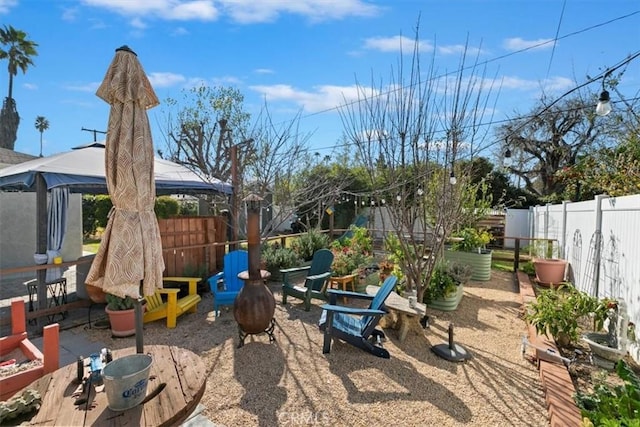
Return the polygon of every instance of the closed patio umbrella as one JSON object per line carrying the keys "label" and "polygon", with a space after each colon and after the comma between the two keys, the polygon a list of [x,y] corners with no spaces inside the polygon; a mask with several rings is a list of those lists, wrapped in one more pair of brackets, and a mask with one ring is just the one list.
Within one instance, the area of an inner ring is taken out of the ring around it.
{"label": "closed patio umbrella", "polygon": [[[164,266],[160,233],[154,210],[155,193],[153,143],[146,110],[160,104],[135,53],[124,45],[118,49],[96,94],[111,105],[105,148],[105,165],[107,186],[113,205],[101,243],[86,280],[88,284],[102,288],[104,292],[123,297],[128,296],[139,299],[141,284],[143,296],[152,295],[157,287],[162,287],[162,274]],[[140,336],[142,320],[137,312],[137,339],[141,340]]]}

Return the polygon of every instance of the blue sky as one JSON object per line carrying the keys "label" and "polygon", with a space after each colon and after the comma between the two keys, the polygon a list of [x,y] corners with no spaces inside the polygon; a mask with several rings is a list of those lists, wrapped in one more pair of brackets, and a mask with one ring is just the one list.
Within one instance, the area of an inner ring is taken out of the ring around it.
{"label": "blue sky", "polygon": [[[180,98],[182,90],[199,84],[235,86],[244,94],[247,109],[256,116],[265,99],[276,120],[286,121],[301,111],[301,130],[314,133],[310,140],[312,149],[327,152],[340,143],[342,123],[335,107],[353,96],[356,79],[369,84],[372,75],[387,82],[391,67],[397,66],[401,36],[407,37],[402,50],[409,51],[418,18],[425,65],[434,53],[437,69],[450,72],[458,67],[461,47],[468,38],[470,47],[479,50],[479,61],[487,61],[487,76],[499,80],[501,87],[492,120],[511,118],[515,112],[527,113],[542,93],[560,95],[640,49],[640,2],[629,0],[504,1],[494,0],[268,0],[0,0],[0,23],[28,32],[28,37],[39,44],[35,66],[15,77],[13,94],[21,119],[15,150],[38,155],[41,136],[34,126],[36,115],[45,116],[51,123],[43,138],[43,155],[53,154],[93,140],[93,135],[80,128],[105,130],[110,107],[94,95],[118,47],[126,44],[135,50],[162,103],[167,97]],[[640,58],[630,63],[619,87],[628,99],[637,96],[640,89]],[[165,119],[162,105],[149,111],[156,148],[165,145],[157,123]],[[0,68],[0,95],[7,95],[8,76],[4,60]],[[600,91],[599,82],[587,87],[594,92]],[[534,44],[539,47],[517,52]]]}

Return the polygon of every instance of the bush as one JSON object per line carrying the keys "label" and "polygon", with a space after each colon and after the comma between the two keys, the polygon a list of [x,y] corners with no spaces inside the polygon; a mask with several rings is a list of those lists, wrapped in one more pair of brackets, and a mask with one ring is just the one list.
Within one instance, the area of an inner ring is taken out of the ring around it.
{"label": "bush", "polygon": [[106,297],[107,305],[110,310],[115,311],[129,310],[134,308],[134,299],[128,296],[124,298],[117,296],[112,294],[106,293]]}
{"label": "bush", "polygon": [[366,267],[373,259],[372,255],[373,241],[367,229],[363,227],[350,226],[353,233],[352,237],[344,239],[342,243],[338,240],[333,241],[331,245],[331,249],[334,254],[334,259],[331,268],[334,276],[343,276],[353,274],[361,267]]}
{"label": "bush", "polygon": [[329,247],[329,238],[327,234],[322,233],[317,229],[309,229],[306,233],[302,234],[291,242],[291,248],[295,251],[299,258],[305,261],[310,261],[317,250]]}
{"label": "bush", "polygon": [[640,415],[640,379],[630,368],[624,360],[618,360],[616,367],[616,372],[625,385],[610,386],[604,383],[597,384],[591,394],[576,393],[574,399],[581,412],[582,416],[589,420],[591,424],[583,422],[583,426],[637,426]]}
{"label": "bush", "polygon": [[179,203],[174,199],[169,196],[161,196],[156,199],[154,207],[154,210],[158,219],[164,219],[177,216],[179,212],[180,208]]}
{"label": "bush", "polygon": [[423,301],[427,303],[450,296],[456,293],[459,286],[467,282],[471,276],[472,272],[470,266],[455,262],[448,262],[442,258],[435,266],[424,296]]}
{"label": "bush", "polygon": [[297,255],[291,248],[283,247],[277,243],[272,244],[266,244],[262,246],[261,257],[261,261],[264,262],[266,270],[272,273],[278,272],[281,269],[291,268],[299,265],[301,261]]}
{"label": "bush", "polygon": [[607,312],[614,301],[606,298],[601,300],[577,289],[572,284],[564,284],[555,289],[545,289],[538,294],[536,301],[529,306],[525,319],[534,326],[539,334],[551,335],[560,347],[565,347],[570,344],[578,341],[580,334],[579,320],[586,316],[593,316],[594,330],[600,330],[607,316]]}
{"label": "bush", "polygon": [[455,250],[469,252],[473,252],[481,249],[485,249],[487,244],[489,244],[493,236],[490,232],[484,229],[478,229],[471,227],[467,227],[453,234],[453,237],[458,237],[464,240],[452,244],[452,249]]}

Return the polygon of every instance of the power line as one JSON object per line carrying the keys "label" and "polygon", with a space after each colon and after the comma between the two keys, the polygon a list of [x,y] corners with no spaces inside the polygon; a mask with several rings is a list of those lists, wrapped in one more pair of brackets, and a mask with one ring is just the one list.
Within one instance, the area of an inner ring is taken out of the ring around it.
{"label": "power line", "polygon": [[[461,72],[480,66],[486,65],[521,53],[541,47],[545,45],[569,38],[600,27],[605,26],[624,19],[640,14],[640,10],[629,13],[570,33],[548,40],[502,55],[468,66],[457,69],[431,78],[426,81],[417,81],[414,85],[425,83],[432,80],[436,80],[442,78],[452,75],[456,75]],[[301,120],[321,114],[338,110],[341,108],[362,102],[363,100],[358,99],[333,107],[307,114],[300,117]],[[412,85],[408,85],[372,96],[368,99],[384,96],[400,90],[404,90]]]}

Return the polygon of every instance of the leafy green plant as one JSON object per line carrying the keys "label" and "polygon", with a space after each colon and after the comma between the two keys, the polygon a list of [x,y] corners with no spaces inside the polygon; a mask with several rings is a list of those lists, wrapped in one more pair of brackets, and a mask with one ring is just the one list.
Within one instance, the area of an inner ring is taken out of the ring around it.
{"label": "leafy green plant", "polygon": [[134,304],[135,300],[128,296],[124,298],[112,294],[106,293],[106,294],[107,308],[108,306],[109,310],[116,311],[129,310],[134,308]]}
{"label": "leafy green plant", "polygon": [[534,265],[532,261],[527,261],[527,262],[521,265],[519,269],[529,276],[534,276],[535,274],[535,269]]}
{"label": "leafy green plant", "polygon": [[449,262],[443,259],[438,261],[435,266],[425,293],[423,299],[426,304],[436,300],[448,297],[456,293],[460,285],[468,281],[472,273],[471,268],[467,265],[455,262]]}
{"label": "leafy green plant", "polygon": [[315,252],[320,249],[328,248],[330,243],[328,235],[317,229],[309,229],[307,232],[302,234],[297,238],[291,242],[291,248],[295,251],[299,258],[305,261],[308,261],[312,259]]}
{"label": "leafy green plant", "polygon": [[334,259],[331,268],[334,276],[343,276],[353,274],[360,268],[369,265],[373,260],[372,251],[373,243],[372,239],[366,228],[351,226],[353,233],[352,237],[345,239],[342,243],[338,240],[333,241],[331,245],[331,249],[334,255]]}
{"label": "leafy green plant", "polygon": [[486,248],[486,245],[489,244],[492,238],[492,234],[488,230],[471,227],[466,227],[454,233],[451,236],[461,238],[463,240],[454,242],[452,245],[453,250],[470,252],[479,251]]}
{"label": "leafy green plant", "polygon": [[582,416],[587,418],[595,426],[616,426],[636,427],[640,426],[640,378],[634,373],[626,362],[621,359],[616,363],[616,372],[625,385],[610,385],[603,382],[597,383],[592,393],[575,393],[574,399],[581,412]]}
{"label": "leafy green plant", "polygon": [[283,269],[294,267],[300,265],[301,260],[293,249],[286,247],[284,247],[277,243],[272,244],[266,244],[262,246],[261,256],[261,260],[265,265],[265,269],[273,273]]}
{"label": "leafy green plant", "polygon": [[539,334],[551,335],[560,347],[565,347],[572,343],[576,343],[579,338],[580,332],[579,320],[586,316],[593,316],[594,330],[600,330],[607,316],[607,311],[615,302],[609,299],[600,300],[577,289],[572,284],[563,284],[557,288],[545,289],[539,293],[535,302],[529,305],[525,320],[532,324]]}

